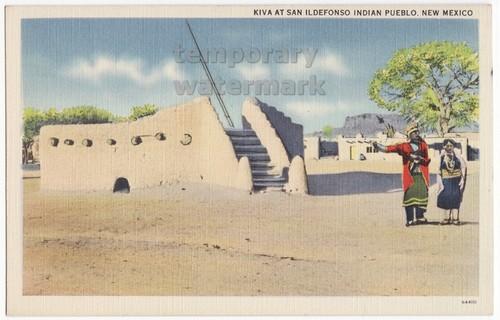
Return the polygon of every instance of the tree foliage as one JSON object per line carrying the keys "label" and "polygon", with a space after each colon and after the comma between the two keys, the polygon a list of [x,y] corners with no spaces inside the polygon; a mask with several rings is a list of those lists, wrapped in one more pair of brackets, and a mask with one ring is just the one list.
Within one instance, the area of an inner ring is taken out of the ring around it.
{"label": "tree foliage", "polygon": [[322,130],[324,136],[330,139],[331,137],[332,139],[333,133],[333,127],[330,125],[325,125]]}
{"label": "tree foliage", "polygon": [[[34,138],[39,135],[41,127],[45,125],[70,124],[94,124],[127,121],[126,117],[117,116],[107,110],[91,106],[84,106],[67,107],[59,111],[54,108],[50,108],[45,111],[31,107],[25,107],[23,115],[23,158],[26,162],[28,151],[34,141]],[[132,120],[136,120],[145,116],[152,115],[158,111],[158,107],[147,104],[143,106],[133,107],[130,115],[128,119]]]}
{"label": "tree foliage", "polygon": [[158,109],[159,108],[152,104],[146,104],[142,106],[136,106],[132,108],[129,118],[131,120],[136,120],[143,117],[148,116],[155,114],[158,110]]}
{"label": "tree foliage", "polygon": [[[54,108],[50,108],[44,111],[31,107],[24,108],[23,120],[24,124],[23,129],[23,144],[29,145],[33,142],[33,138],[38,135],[42,126],[46,125],[69,124],[93,124],[125,121],[127,118],[115,115],[109,111],[104,109],[98,108],[94,106],[84,106],[67,107],[59,111]],[[156,113],[158,107],[147,104],[143,106],[133,107],[129,119],[133,120]]]}
{"label": "tree foliage", "polygon": [[56,124],[88,124],[107,123],[115,121],[115,116],[109,111],[91,106],[75,106],[77,107],[66,108],[62,109],[56,116]]}
{"label": "tree foliage", "polygon": [[33,141],[34,137],[38,135],[40,130],[41,126],[43,126],[46,118],[45,112],[34,108],[29,107],[24,109],[23,120],[24,125],[23,126],[23,146],[28,145]]}
{"label": "tree foliage", "polygon": [[478,55],[468,46],[464,43],[458,43],[446,42],[431,42],[397,51],[384,67],[376,72],[369,86],[369,98],[379,106],[391,111],[396,111],[403,115],[408,121],[416,121],[425,129],[437,132],[441,136],[449,132],[454,128],[469,124],[478,118],[479,108],[478,94],[479,82],[478,72],[479,68]]}
{"label": "tree foliage", "polygon": [[[23,155],[26,155],[28,150],[33,143],[35,136],[39,135],[41,127],[45,125],[66,124],[89,124],[113,122],[116,118],[112,113],[106,110],[97,108],[93,106],[78,106],[74,107],[66,108],[59,111],[53,107],[45,111],[30,107],[24,108],[23,119]],[[26,157],[23,157],[24,161],[28,161]]]}
{"label": "tree foliage", "polygon": [[30,107],[25,108],[23,116],[24,128],[24,137],[29,139],[39,134],[40,128],[45,125],[66,124],[87,124],[106,123],[113,122],[116,117],[110,112],[106,110],[97,108],[93,106],[79,106],[75,107],[65,108],[58,112],[55,108],[50,108],[45,111]]}

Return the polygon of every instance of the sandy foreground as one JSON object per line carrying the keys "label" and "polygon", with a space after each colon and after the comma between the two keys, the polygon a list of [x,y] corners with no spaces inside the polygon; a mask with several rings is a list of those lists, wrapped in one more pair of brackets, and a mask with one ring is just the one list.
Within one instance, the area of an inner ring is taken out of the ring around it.
{"label": "sandy foreground", "polygon": [[[470,170],[461,214],[462,226],[439,226],[440,213],[436,206],[436,186],[431,186],[428,217],[432,224],[406,228],[401,205],[400,174],[338,173],[322,174],[319,166],[311,168],[310,187],[324,195],[306,196],[275,192],[254,194],[210,185],[181,183],[144,190],[134,190],[129,194],[114,194],[110,192],[58,192],[40,191],[37,175],[31,172],[24,178],[24,295],[324,295],[341,296],[364,295],[390,295],[395,296],[428,295],[472,296],[478,294],[479,246],[478,222],[479,179],[477,170]],[[347,184],[333,183],[334,181],[353,181]]]}

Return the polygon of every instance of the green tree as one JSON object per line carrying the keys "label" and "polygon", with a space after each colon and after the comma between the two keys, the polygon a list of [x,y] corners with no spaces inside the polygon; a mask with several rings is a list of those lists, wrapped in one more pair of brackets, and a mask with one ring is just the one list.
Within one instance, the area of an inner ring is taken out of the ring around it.
{"label": "green tree", "polygon": [[90,124],[105,123],[114,122],[115,116],[109,111],[92,106],[77,106],[75,107],[65,108],[60,111],[56,119],[54,124]]}
{"label": "green tree", "polygon": [[45,111],[30,107],[25,108],[23,114],[23,136],[22,140],[23,144],[23,163],[28,162],[28,154],[29,150],[33,144],[35,136],[39,135],[41,127],[45,125],[68,124],[89,124],[113,122],[116,118],[112,113],[106,110],[97,108],[93,106],[77,106],[75,107],[65,108],[60,111],[54,108],[50,108]]}
{"label": "green tree", "polygon": [[48,125],[57,124],[61,122],[60,112],[56,109],[56,108],[52,107],[50,108],[44,112],[44,121],[43,125]]}
{"label": "green tree", "polygon": [[131,113],[129,117],[130,120],[136,120],[143,117],[148,116],[155,114],[158,110],[159,108],[156,106],[152,104],[146,104],[142,106],[136,106],[132,108]]}
{"label": "green tree", "polygon": [[369,86],[369,98],[379,106],[391,111],[397,111],[409,121],[416,121],[425,129],[435,131],[441,136],[451,131],[453,128],[469,124],[478,118],[479,108],[478,94],[479,80],[478,69],[479,71],[478,55],[468,46],[464,43],[455,43],[454,42],[430,42],[397,51],[384,67],[376,72]]}
{"label": "green tree", "polygon": [[333,134],[333,127],[330,125],[325,125],[322,130],[324,136],[330,139],[332,138]]}
{"label": "green tree", "polygon": [[38,134],[41,127],[44,123],[46,119],[46,115],[43,111],[30,107],[24,109],[23,118],[24,125],[23,128],[23,139],[31,140]]}
{"label": "green tree", "polygon": [[27,163],[28,159],[28,154],[29,150],[33,144],[35,136],[38,136],[41,126],[46,122],[46,116],[44,112],[34,108],[29,107],[24,109],[23,116],[23,126],[22,149],[23,155],[22,153],[23,164]]}

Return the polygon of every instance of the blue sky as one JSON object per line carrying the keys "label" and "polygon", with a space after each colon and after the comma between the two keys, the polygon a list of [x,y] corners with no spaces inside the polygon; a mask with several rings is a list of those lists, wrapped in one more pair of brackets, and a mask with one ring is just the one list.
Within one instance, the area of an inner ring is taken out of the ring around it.
{"label": "blue sky", "polygon": [[[429,41],[442,40],[465,42],[477,51],[478,43],[478,25],[476,20],[458,20],[353,19],[190,19],[191,25],[201,48],[208,49],[223,48],[248,50],[252,47],[263,49],[309,48],[318,50],[312,68],[306,68],[302,59],[295,64],[263,63],[240,63],[232,68],[223,63],[212,63],[208,65],[214,76],[225,80],[308,79],[310,75],[316,75],[319,80],[324,80],[325,95],[277,95],[259,95],[259,99],[277,107],[292,117],[294,121],[303,124],[305,132],[319,130],[326,124],[341,126],[346,116],[369,112],[387,113],[369,100],[367,93],[368,85],[375,71],[384,66],[396,50]],[[60,108],[79,105],[94,105],[125,116],[133,106],[150,103],[165,107],[191,100],[194,96],[178,95],[174,87],[174,80],[205,80],[202,65],[175,62],[174,49],[181,47],[190,51],[194,46],[183,19],[27,19],[22,22],[22,83],[24,105],[44,109],[51,107]],[[246,95],[223,95],[234,122],[239,125],[241,107]],[[215,97],[211,97],[215,107],[219,110]]]}

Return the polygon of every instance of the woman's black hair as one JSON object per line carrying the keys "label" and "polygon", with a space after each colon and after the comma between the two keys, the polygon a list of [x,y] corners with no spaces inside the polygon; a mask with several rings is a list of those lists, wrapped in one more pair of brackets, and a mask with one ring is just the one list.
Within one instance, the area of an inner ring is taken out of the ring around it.
{"label": "woman's black hair", "polygon": [[447,145],[449,143],[451,143],[455,148],[456,146],[456,142],[452,139],[446,138],[448,139],[444,139],[443,143],[443,147]]}

